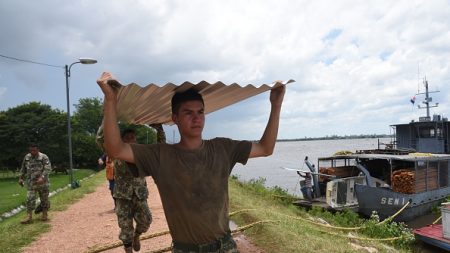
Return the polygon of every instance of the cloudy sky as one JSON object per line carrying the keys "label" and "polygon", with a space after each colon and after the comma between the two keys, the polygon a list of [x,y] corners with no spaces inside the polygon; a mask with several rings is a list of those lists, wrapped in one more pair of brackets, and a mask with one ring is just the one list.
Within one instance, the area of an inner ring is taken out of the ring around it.
{"label": "cloudy sky", "polygon": [[[145,0],[71,1],[44,0],[40,1],[2,0],[0,4],[0,55],[48,64],[53,66],[33,64],[0,57],[0,111],[36,100],[66,112],[65,76],[63,66],[75,62],[81,57],[95,58],[99,62],[94,65],[76,65],[72,66],[70,97],[72,105],[82,98],[103,96],[95,81],[105,69],[112,72],[124,83],[155,84],[208,81],[259,85],[277,80],[295,79],[295,83],[288,85],[280,125],[279,138],[319,137],[328,135],[379,134],[391,133],[389,125],[408,122],[425,114],[425,110],[418,110],[417,105],[423,100],[423,96],[417,96],[416,107],[410,103],[411,96],[424,91],[422,80],[426,76],[431,90],[441,91],[433,94],[433,101],[440,103],[438,108],[433,108],[432,113],[448,115],[450,104],[450,2],[446,0],[416,1],[291,1],[279,0],[181,1]],[[270,109],[267,92],[207,116],[204,138],[223,136],[241,139],[259,139],[264,129]],[[166,128],[168,139],[173,139],[174,127]]]}

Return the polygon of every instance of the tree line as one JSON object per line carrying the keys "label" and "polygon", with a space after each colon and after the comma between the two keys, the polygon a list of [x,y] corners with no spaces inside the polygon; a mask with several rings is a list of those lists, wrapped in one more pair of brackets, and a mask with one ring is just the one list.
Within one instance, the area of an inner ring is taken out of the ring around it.
{"label": "tree line", "polygon": [[[46,153],[49,157],[53,166],[69,167],[69,163],[67,121],[67,113],[40,102],[30,102],[0,112],[0,169],[8,169],[15,170],[20,167],[24,156],[28,151],[28,145],[31,143],[37,143],[40,147],[41,152]],[[96,168],[98,158],[102,155],[102,151],[95,142],[95,139],[98,128],[101,124],[103,116],[103,101],[99,98],[81,98],[75,106],[75,111],[71,117],[72,151],[74,168]],[[137,126],[126,124],[119,124],[121,128],[130,127],[134,128],[137,133],[137,138],[139,143],[154,143],[156,140],[156,133],[154,129],[144,126]]]}
{"label": "tree line", "polygon": [[340,136],[342,135],[336,135],[317,137],[309,137],[290,139],[279,139],[276,141],[286,141],[284,142],[293,141],[299,141],[320,140],[332,140],[349,139],[353,139],[374,138],[392,138],[396,137],[392,134],[354,134],[350,135],[346,135]]}

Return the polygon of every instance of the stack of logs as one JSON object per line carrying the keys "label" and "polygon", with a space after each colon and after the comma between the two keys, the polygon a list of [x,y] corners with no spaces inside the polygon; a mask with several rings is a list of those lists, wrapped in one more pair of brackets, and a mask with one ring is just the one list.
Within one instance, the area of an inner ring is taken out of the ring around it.
{"label": "stack of logs", "polygon": [[439,188],[438,187],[438,172],[437,168],[430,167],[427,169],[420,169],[416,172],[411,169],[402,169],[394,171],[391,178],[392,185],[392,189],[397,192],[408,194],[411,194]]}
{"label": "stack of logs", "polygon": [[[340,166],[338,167],[320,167],[318,172],[322,174],[333,175],[340,178],[342,178],[356,176],[358,175],[359,171],[355,166]],[[330,177],[320,175],[319,177],[319,181],[322,182],[326,182],[330,180]]]}

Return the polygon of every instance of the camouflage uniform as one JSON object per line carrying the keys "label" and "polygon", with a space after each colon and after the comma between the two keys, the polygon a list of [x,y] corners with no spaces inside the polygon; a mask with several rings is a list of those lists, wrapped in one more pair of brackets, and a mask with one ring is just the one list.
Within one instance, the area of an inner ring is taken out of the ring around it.
{"label": "camouflage uniform", "polygon": [[[113,196],[116,200],[116,212],[118,219],[118,224],[121,230],[120,232],[119,239],[123,241],[124,245],[132,243],[133,237],[144,233],[148,230],[152,220],[152,216],[147,203],[148,193],[147,185],[145,179],[146,178],[137,178],[133,176],[128,166],[124,161],[116,160],[114,166],[115,187]],[[133,228],[133,218],[136,222],[136,229]]]}
{"label": "camouflage uniform", "polygon": [[[114,163],[114,178],[115,184],[113,192],[113,197],[115,200],[116,205],[115,209],[118,219],[118,224],[121,230],[119,236],[119,238],[123,243],[126,248],[133,243],[136,243],[136,238],[139,239],[139,235],[146,232],[149,228],[152,221],[152,215],[147,203],[148,194],[149,194],[145,178],[134,177],[129,167],[127,166],[134,166],[123,161],[115,160]],[[101,125],[97,132],[96,143],[103,149],[104,138],[103,129],[103,125]],[[136,228],[133,227],[133,218],[136,222]]]}
{"label": "camouflage uniform", "polygon": [[[27,188],[27,212],[30,213],[35,209],[36,197],[36,193],[38,193],[40,198],[41,204],[43,211],[48,210],[50,204],[48,199],[49,193],[49,174],[51,171],[51,165],[48,156],[40,152],[35,158],[29,153],[25,156],[21,168],[21,178],[25,178],[25,184]],[[35,182],[42,176],[44,179],[44,183],[39,185]]]}

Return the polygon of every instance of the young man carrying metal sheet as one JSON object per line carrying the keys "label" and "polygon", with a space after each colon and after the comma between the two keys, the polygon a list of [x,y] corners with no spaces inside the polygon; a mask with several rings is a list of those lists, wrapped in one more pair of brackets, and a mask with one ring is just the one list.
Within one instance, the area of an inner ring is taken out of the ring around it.
{"label": "young man carrying metal sheet", "polygon": [[270,94],[271,110],[269,119],[265,130],[259,142],[239,141],[223,138],[217,138],[210,140],[201,139],[205,120],[203,97],[195,89],[190,89],[182,93],[176,93],[172,98],[172,120],[177,125],[181,138],[180,142],[175,144],[129,144],[121,141],[117,120],[117,114],[116,110],[117,96],[115,89],[107,83],[112,80],[116,81],[110,73],[104,72],[97,81],[105,96],[104,103],[104,123],[105,147],[108,154],[115,158],[136,164],[137,168],[134,172],[136,176],[152,176],[159,190],[168,224],[173,241],[173,252],[212,252],[229,253],[238,252],[236,244],[230,234],[228,210],[229,205],[228,196],[228,178],[232,169],[237,162],[245,164],[249,158],[268,156],[273,153],[278,131],[280,113],[285,91],[285,85],[277,84],[277,88],[272,89]]}

